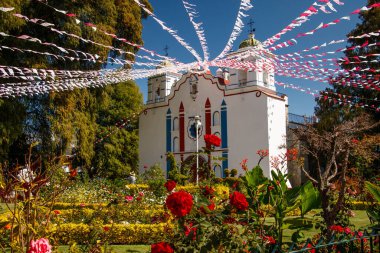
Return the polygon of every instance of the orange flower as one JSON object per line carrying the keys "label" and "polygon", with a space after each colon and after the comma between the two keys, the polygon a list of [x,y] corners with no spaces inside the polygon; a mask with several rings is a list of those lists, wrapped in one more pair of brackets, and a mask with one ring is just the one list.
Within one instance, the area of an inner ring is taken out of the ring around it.
{"label": "orange flower", "polygon": [[6,230],[10,230],[12,228],[11,224],[7,223],[9,224],[7,224],[3,227],[5,231]]}
{"label": "orange flower", "polygon": [[59,210],[55,210],[53,211],[55,215],[60,215],[61,213],[61,211]]}

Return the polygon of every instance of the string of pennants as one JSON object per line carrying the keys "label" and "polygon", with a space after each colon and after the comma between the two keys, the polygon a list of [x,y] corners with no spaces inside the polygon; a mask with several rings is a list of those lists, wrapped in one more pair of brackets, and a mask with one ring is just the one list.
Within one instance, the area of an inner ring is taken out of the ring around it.
{"label": "string of pennants", "polygon": [[[267,47],[273,44],[277,41],[281,39],[281,36],[291,31],[297,27],[299,27],[311,19],[308,18],[319,13],[319,10],[327,14],[328,14],[332,13],[327,10],[328,8],[336,13],[337,11],[329,0],[319,0],[318,2],[315,2],[305,11],[301,14],[288,25],[278,33],[269,38],[265,41],[263,43],[264,47]],[[333,0],[336,4],[340,5],[344,5],[344,3],[338,0]],[[319,2],[324,3],[322,5],[318,3]]]}
{"label": "string of pennants", "polygon": [[[101,61],[98,55],[65,48],[27,35],[13,36],[0,31],[0,36],[29,41],[59,50],[60,54],[14,47],[0,46],[0,50],[10,50],[20,53],[40,54],[62,60],[95,62],[105,64],[109,63],[121,65],[142,66],[150,68],[157,68],[164,59],[176,61],[176,66],[157,69],[138,69],[115,71],[102,70],[98,71],[66,71],[20,68],[9,66],[0,66],[0,78],[17,79],[29,82],[19,83],[8,83],[0,85],[0,97],[40,94],[52,91],[61,91],[75,88],[98,87],[111,83],[134,79],[143,78],[168,71],[181,72],[200,66],[205,67],[209,66],[228,67],[250,71],[255,70],[259,72],[273,70],[279,75],[317,81],[326,83],[331,81],[331,76],[350,74],[354,72],[370,72],[377,74],[380,70],[371,68],[363,68],[356,66],[348,70],[344,70],[336,68],[315,68],[315,66],[335,66],[351,64],[365,64],[378,62],[378,54],[370,54],[351,57],[314,60],[299,62],[303,58],[317,58],[358,48],[379,46],[380,42],[370,44],[366,42],[360,46],[339,49],[332,51],[315,54],[302,55],[312,50],[318,50],[325,47],[345,42],[346,40],[336,40],[289,54],[277,55],[273,58],[267,57],[269,52],[298,43],[296,38],[312,35],[318,30],[337,24],[344,20],[351,20],[348,15],[326,24],[322,23],[315,29],[306,33],[299,33],[295,38],[273,46],[267,49],[255,49],[255,52],[246,52],[240,55],[226,56],[244,27],[243,18],[247,17],[246,12],[253,7],[249,0],[241,0],[237,17],[232,33],[225,47],[218,57],[208,63],[209,54],[202,23],[196,23],[194,19],[198,14],[195,8],[197,6],[187,1],[183,0],[183,4],[193,25],[202,47],[204,57],[203,61],[194,49],[154,14],[147,9],[139,0],[133,0],[146,12],[165,30],[169,32],[180,44],[186,48],[196,57],[198,62],[185,64],[178,62],[173,58],[163,56],[118,36],[98,28],[97,24],[81,21],[76,14],[56,8],[41,1],[37,1],[47,6],[55,11],[74,19],[76,24],[82,24],[122,42],[135,47],[160,59],[154,59],[148,56],[142,56],[114,47],[101,44],[61,30],[55,29],[56,25],[42,19],[30,18],[18,13],[11,14],[13,16],[43,27],[59,35],[64,35],[78,39],[85,43],[93,44],[124,54],[129,54],[148,62],[140,62],[124,60],[119,58],[107,57],[107,61]],[[332,3],[343,5],[340,0],[320,0],[312,5],[288,26],[276,35],[270,38],[263,43],[266,48],[280,40],[281,36],[308,21],[309,17],[316,14],[320,11],[328,14],[332,11],[336,11]],[[378,81],[370,80],[354,81],[346,79],[337,80],[343,85],[350,85],[355,88],[374,89],[379,90]],[[350,14],[353,15],[376,8],[380,7],[380,2],[372,5],[360,8]],[[261,60],[258,65],[241,59],[253,54],[259,55]],[[379,36],[379,30],[371,33],[348,37],[350,39],[359,39]],[[14,7],[0,7],[1,12],[14,12]]]}
{"label": "string of pennants", "polygon": [[197,17],[199,13],[197,12],[195,8],[197,6],[194,4],[192,4],[184,0],[182,0],[182,2],[192,24],[194,28],[201,45],[204,55],[204,61],[206,61],[207,62],[209,58],[208,48],[205,36],[205,33],[202,27],[202,23],[197,23],[194,21],[194,17]]}
{"label": "string of pennants", "polygon": [[294,38],[282,43],[273,46],[269,48],[270,51],[274,51],[279,49],[288,47],[296,44],[297,42],[297,38],[308,36],[312,35],[319,30],[327,28],[337,24],[343,21],[350,21],[351,19],[350,15],[360,14],[363,11],[367,11],[371,10],[375,8],[379,8],[380,7],[380,3],[376,3],[366,7],[368,6],[363,6],[363,7],[352,12],[348,16],[344,16],[340,18],[336,19],[331,22],[325,24],[323,22],[314,29],[308,32],[304,33],[300,33]]}

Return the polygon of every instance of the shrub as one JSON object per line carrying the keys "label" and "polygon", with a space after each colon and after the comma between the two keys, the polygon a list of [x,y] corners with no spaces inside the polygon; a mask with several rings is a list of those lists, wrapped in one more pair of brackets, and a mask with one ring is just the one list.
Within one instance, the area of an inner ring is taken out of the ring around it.
{"label": "shrub", "polygon": [[[50,234],[53,238],[57,238],[57,242],[60,244],[86,243],[87,240],[91,240],[95,239],[90,237],[95,235],[99,238],[107,238],[107,242],[110,244],[149,244],[156,241],[162,241],[169,237],[173,236],[173,224],[169,223],[147,224],[130,224],[126,225],[122,224],[113,224],[94,226],[90,226],[85,224],[65,223],[54,228]],[[108,231],[103,230],[104,226],[110,228]]]}

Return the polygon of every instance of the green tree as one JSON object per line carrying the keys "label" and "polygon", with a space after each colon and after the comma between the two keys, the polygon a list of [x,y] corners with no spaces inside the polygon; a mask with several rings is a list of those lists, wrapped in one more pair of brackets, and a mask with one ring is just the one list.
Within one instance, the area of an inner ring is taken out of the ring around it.
{"label": "green tree", "polygon": [[[25,119],[18,120],[19,127],[10,128],[11,123],[6,125],[6,131],[12,133],[12,137],[8,142],[18,144],[13,146],[16,153],[18,147],[24,147],[23,142],[39,141],[40,145],[38,151],[46,157],[70,153],[75,152],[75,163],[90,171],[93,162],[102,167],[98,171],[106,170],[106,166],[111,166],[113,171],[109,176],[114,177],[123,168],[127,171],[136,168],[137,159],[137,145],[138,141],[136,131],[121,129],[117,131],[116,135],[106,140],[108,145],[94,145],[98,133],[107,128],[115,128],[115,123],[130,116],[132,111],[137,112],[141,106],[142,101],[135,84],[131,83],[111,85],[105,88],[96,88],[67,91],[14,99],[6,101],[20,106],[18,116],[25,115]],[[135,44],[142,44],[142,28],[141,19],[147,16],[133,0],[101,0],[65,1],[51,0],[49,5],[75,13],[80,20],[96,24],[97,28],[127,39]],[[130,52],[136,53],[138,48],[127,45],[87,26],[82,22],[78,25],[74,19],[52,10],[38,1],[16,0],[5,0],[4,5],[15,7],[15,11],[32,18],[39,18],[55,24],[54,29],[63,30],[108,46],[114,46]],[[0,30],[13,35],[25,34],[63,47],[99,55],[99,60],[106,61],[108,56],[116,57],[133,60],[133,55],[121,55],[116,51],[110,51],[106,48],[87,43],[71,37],[54,33],[47,28],[21,20],[8,13],[0,12]],[[65,61],[51,57],[1,50],[0,55],[0,63],[4,65],[26,67],[73,70],[96,70],[107,67],[104,63],[91,63],[87,61]],[[55,54],[63,54],[58,49],[31,42],[0,37],[0,43],[4,45],[49,52]],[[2,145],[4,157],[7,157],[7,147]],[[143,1],[146,6],[151,9],[149,1]],[[10,79],[6,82],[19,82],[19,80]],[[136,129],[136,124],[132,124],[132,128]],[[100,162],[100,157],[106,157]],[[126,68],[130,66],[120,66]]]}

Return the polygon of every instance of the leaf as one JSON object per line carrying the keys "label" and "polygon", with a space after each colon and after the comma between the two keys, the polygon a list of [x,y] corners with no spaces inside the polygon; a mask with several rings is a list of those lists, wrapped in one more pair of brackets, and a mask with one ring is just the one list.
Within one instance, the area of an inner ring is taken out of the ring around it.
{"label": "leaf", "polygon": [[260,166],[256,166],[251,170],[247,172],[245,176],[245,180],[247,184],[248,187],[257,187],[263,184],[268,180],[266,179],[268,178],[264,177],[263,172]]}
{"label": "leaf", "polygon": [[371,193],[377,202],[380,202],[380,187],[370,182],[366,181],[365,184],[366,189]]}
{"label": "leaf", "polygon": [[310,180],[307,183],[303,185],[300,189],[301,211],[301,215],[304,215],[311,210],[319,207],[321,203],[321,200],[320,195],[317,189],[316,190]]}

